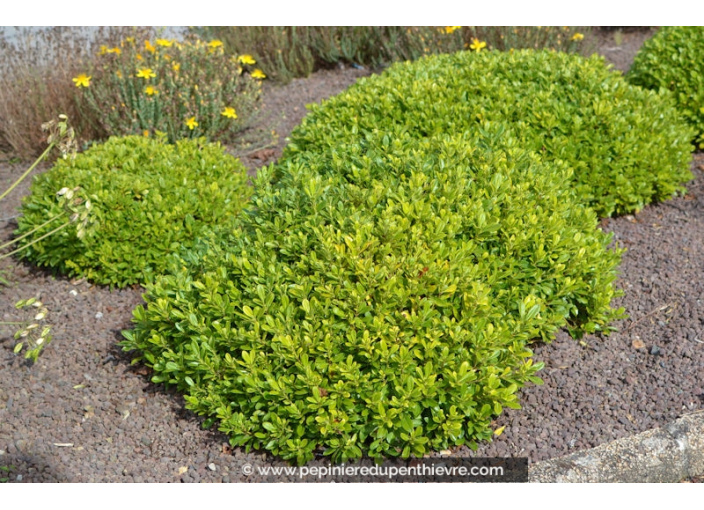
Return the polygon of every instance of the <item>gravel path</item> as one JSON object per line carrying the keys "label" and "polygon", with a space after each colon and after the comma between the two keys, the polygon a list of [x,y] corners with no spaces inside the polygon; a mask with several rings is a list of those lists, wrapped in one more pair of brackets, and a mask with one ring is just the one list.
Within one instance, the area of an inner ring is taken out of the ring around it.
{"label": "gravel path", "polygon": [[[116,347],[122,329],[129,328],[132,309],[142,301],[139,288],[113,291],[51,275],[16,261],[7,261],[1,266],[10,271],[11,285],[0,288],[0,314],[4,320],[17,320],[14,302],[36,295],[47,305],[55,339],[33,366],[13,354],[12,329],[0,329],[0,466],[11,466],[10,481],[37,482],[116,482],[268,481],[258,475],[246,477],[239,472],[242,464],[285,465],[268,455],[229,448],[224,434],[201,428],[202,420],[184,409],[182,397],[150,382],[146,368],[130,365],[130,358]],[[623,258],[619,283],[626,293],[615,305],[625,306],[631,318],[618,323],[621,331],[608,337],[585,337],[586,348],[562,333],[549,345],[537,345],[534,358],[547,364],[541,375],[546,384],[524,388],[521,393],[522,410],[507,410],[497,421],[495,426],[507,425],[504,433],[492,443],[482,445],[475,456],[527,456],[532,462],[552,458],[662,425],[704,405],[704,314],[702,273],[704,269],[704,155],[699,154],[692,167],[696,176],[686,196],[645,208],[641,213],[603,222],[603,229],[614,232],[616,242],[628,249]],[[338,93],[368,71],[355,69],[324,71],[306,80],[296,80],[286,87],[266,89],[264,116],[279,135],[278,146],[247,160],[251,168],[273,161],[279,155],[287,133],[305,114],[304,104]],[[25,167],[0,163],[0,189],[4,189]],[[0,205],[0,219],[13,215],[27,184]],[[0,222],[0,239],[10,239],[13,222]],[[283,481],[286,477],[270,477],[269,481]],[[453,454],[468,455],[463,448]],[[313,463],[327,464],[326,458]]]}

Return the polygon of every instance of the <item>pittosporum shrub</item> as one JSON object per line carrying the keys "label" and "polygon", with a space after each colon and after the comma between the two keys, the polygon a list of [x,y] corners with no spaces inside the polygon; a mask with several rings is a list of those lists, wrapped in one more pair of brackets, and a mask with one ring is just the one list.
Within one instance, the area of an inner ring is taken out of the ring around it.
{"label": "pittosporum shrub", "polygon": [[685,26],[683,27],[663,27],[650,39],[645,42],[637,54],[627,76],[628,82],[650,89],[664,88],[673,92],[677,106],[682,114],[696,130],[698,137],[698,147],[704,150],[704,57],[704,26]]}
{"label": "pittosporum shrub", "polygon": [[[251,193],[244,166],[217,144],[209,144],[204,139],[179,141],[176,145],[168,144],[163,137],[158,139],[136,136],[114,137],[103,144],[95,145],[74,159],[58,160],[52,169],[35,177],[30,194],[23,202],[16,235],[20,236],[30,232],[61,212],[56,193],[63,188],[80,187],[84,196],[92,201],[91,215],[96,224],[92,235],[79,240],[74,229],[67,229],[51,235],[22,251],[21,256],[41,266],[50,267],[70,276],[83,276],[97,283],[120,287],[145,282],[165,270],[167,255],[193,243],[205,227],[225,222],[239,213]],[[52,229],[54,225],[49,223],[22,240],[20,246],[37,240]]]}
{"label": "pittosporum shrub", "polygon": [[152,381],[175,385],[186,394],[188,408],[219,423],[233,444],[267,451],[302,464],[318,449],[338,462],[363,456],[421,456],[426,452],[491,438],[491,420],[505,407],[518,408],[517,390],[529,381],[540,383],[535,374],[542,364],[532,364],[529,340],[550,337],[565,324],[578,332],[609,331],[608,322],[624,312],[609,308],[620,253],[606,249],[611,237],[598,230],[596,213],[575,198],[567,166],[524,151],[498,129],[477,140],[464,135],[418,139],[404,132],[392,137],[369,132],[365,143],[340,144],[333,154],[306,154],[260,171],[251,205],[232,228],[213,231],[172,265],[170,273],[147,285],[146,304],[134,310],[134,329],[124,332],[123,349],[139,351],[137,356],[155,371]]}
{"label": "pittosporum shrub", "polygon": [[284,160],[302,152],[335,151],[341,142],[362,141],[367,133],[387,133],[390,138],[406,131],[416,138],[476,131],[485,121],[505,122],[524,148],[535,151],[548,161],[564,161],[573,171],[573,178],[578,194],[602,216],[637,211],[653,200],[667,199],[682,188],[681,184],[693,178],[689,169],[692,131],[679,116],[669,94],[650,91],[628,84],[619,73],[612,72],[601,57],[586,58],[561,52],[523,50],[511,52],[482,51],[430,56],[411,63],[396,64],[382,74],[361,79],[346,91],[312,108],[307,116],[291,135],[291,141],[284,153]]}

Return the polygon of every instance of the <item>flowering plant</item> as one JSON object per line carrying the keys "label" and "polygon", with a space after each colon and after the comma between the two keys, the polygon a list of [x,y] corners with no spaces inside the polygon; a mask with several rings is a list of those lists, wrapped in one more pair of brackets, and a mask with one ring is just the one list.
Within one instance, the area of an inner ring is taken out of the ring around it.
{"label": "flowering plant", "polygon": [[73,79],[82,106],[88,109],[109,135],[141,134],[145,136],[165,134],[170,142],[183,138],[197,138],[202,136],[227,142],[238,132],[245,128],[255,109],[260,96],[262,75],[250,70],[253,59],[242,62],[225,56],[222,42],[218,40],[207,42],[197,39],[181,42],[165,39],[139,41],[128,37],[113,49],[102,45],[99,52],[99,64],[89,75],[81,74]]}

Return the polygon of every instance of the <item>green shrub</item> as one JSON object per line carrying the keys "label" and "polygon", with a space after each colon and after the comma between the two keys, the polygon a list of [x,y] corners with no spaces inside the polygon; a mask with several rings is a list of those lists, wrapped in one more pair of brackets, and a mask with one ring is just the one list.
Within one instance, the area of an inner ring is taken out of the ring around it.
{"label": "green shrub", "polygon": [[645,42],[637,54],[633,64],[627,75],[628,82],[650,89],[664,88],[673,92],[678,107],[682,114],[697,131],[699,148],[704,150],[704,57],[704,26],[687,26],[685,27],[663,27],[650,39]]}
{"label": "green shrub", "polygon": [[534,338],[550,339],[555,331],[568,323],[577,332],[609,331],[608,323],[624,311],[609,309],[620,254],[606,249],[611,237],[598,230],[595,212],[576,201],[565,164],[543,162],[493,126],[483,139],[460,135],[417,139],[407,133],[392,137],[369,133],[365,144],[339,144],[334,154],[308,154],[259,172],[250,210],[238,218],[236,227],[213,232],[172,266],[172,273],[147,286],[146,306],[134,310],[135,329],[124,332],[123,349],[135,351],[156,372],[152,381],[175,385],[186,394],[187,408],[218,421],[233,444],[265,450],[300,463],[310,460],[318,446],[338,462],[368,454],[372,457],[422,455],[426,452],[491,438],[491,419],[506,407],[519,408],[516,391],[528,381],[539,382],[527,343]]}
{"label": "green shrub", "polygon": [[404,132],[420,137],[476,131],[487,121],[505,122],[524,148],[535,151],[550,161],[563,160],[574,172],[573,177],[578,194],[602,216],[637,211],[653,200],[667,199],[683,187],[679,184],[693,178],[689,169],[692,132],[678,115],[668,94],[649,91],[628,84],[619,73],[611,72],[602,57],[585,58],[561,52],[524,50],[507,53],[491,51],[466,52],[428,57],[412,63],[396,64],[382,74],[363,79],[343,93],[315,106],[290,136],[291,142],[284,152],[284,159],[303,152],[335,151],[339,143],[363,139],[368,133],[387,133],[390,140]]}
{"label": "green shrub", "polygon": [[[226,154],[219,145],[206,143],[205,139],[180,141],[175,145],[167,144],[164,139],[131,136],[123,138],[111,138],[106,143],[94,146],[74,159],[58,160],[52,169],[35,177],[30,194],[23,202],[17,235],[26,233],[62,212],[55,195],[60,188],[80,186],[92,203],[93,220],[97,222],[94,234],[79,240],[74,229],[65,229],[26,248],[19,255],[37,264],[55,269],[70,276],[85,276],[96,283],[123,286],[147,281],[164,270],[168,254],[193,243],[204,227],[228,220],[239,212],[250,194],[244,166],[236,159]],[[30,244],[51,229],[51,224],[23,239],[21,244]]]}
{"label": "green shrub", "polygon": [[232,141],[235,134],[244,129],[255,110],[261,90],[261,82],[248,66],[243,67],[235,59],[224,55],[222,41],[214,40],[207,43],[198,39],[182,42],[160,39],[140,41],[128,37],[115,47],[102,46],[98,60],[89,76],[85,73],[74,78],[76,92],[91,117],[98,119],[102,129],[110,135],[148,134],[165,133],[170,142],[183,138],[196,138],[204,136],[211,140]]}

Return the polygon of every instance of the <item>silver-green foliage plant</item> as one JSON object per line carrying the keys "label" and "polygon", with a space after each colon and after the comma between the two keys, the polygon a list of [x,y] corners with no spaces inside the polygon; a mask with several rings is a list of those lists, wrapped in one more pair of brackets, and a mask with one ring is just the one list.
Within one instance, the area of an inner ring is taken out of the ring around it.
{"label": "silver-green foliage plant", "polygon": [[[70,276],[82,276],[100,284],[122,287],[147,281],[165,270],[169,254],[183,248],[188,248],[206,227],[225,222],[238,214],[250,195],[245,168],[238,160],[229,155],[217,144],[209,144],[203,139],[180,141],[174,145],[166,143],[164,137],[156,139],[138,136],[115,137],[80,154],[74,160],[59,160],[52,169],[36,177],[31,187],[31,195],[24,200],[16,234],[27,247],[19,255],[41,266],[50,267]],[[56,190],[65,186],[69,190],[78,185],[92,206],[95,225],[93,235],[79,239],[80,232],[64,230],[44,238],[51,226],[44,223],[58,214],[60,205],[55,198]]]}
{"label": "silver-green foliage plant", "polygon": [[704,150],[704,57],[704,27],[700,26],[663,27],[650,39],[645,42],[637,54],[627,76],[628,82],[650,89],[663,89],[671,91],[682,115],[696,129],[698,147]]}
{"label": "silver-green foliage plant", "polygon": [[493,126],[483,136],[449,135],[418,139],[403,132],[392,138],[369,133],[364,144],[339,142],[333,154],[306,153],[258,174],[252,205],[233,227],[212,232],[172,266],[170,274],[147,285],[146,306],[134,310],[134,330],[125,331],[122,346],[154,369],[153,381],[176,386],[186,393],[187,406],[231,436],[231,444],[266,450],[301,465],[320,451],[338,463],[363,456],[416,456],[457,445],[471,446],[492,436],[491,420],[506,407],[519,408],[517,391],[528,382],[541,383],[535,375],[543,363],[532,363],[529,342],[538,337],[549,341],[557,329],[566,325],[576,333],[611,330],[608,324],[624,312],[610,308],[619,253],[607,248],[611,237],[596,228],[597,215],[576,198],[570,185],[571,171],[564,163],[550,162],[520,148],[500,127]]}
{"label": "silver-green foliage plant", "polygon": [[547,161],[564,161],[573,171],[572,179],[579,196],[601,216],[634,212],[653,201],[664,200],[683,190],[682,183],[693,178],[690,171],[692,130],[680,117],[669,93],[645,90],[627,83],[619,73],[613,72],[601,57],[586,58],[561,52],[523,50],[511,52],[481,51],[432,56],[410,63],[396,64],[382,74],[363,79],[346,91],[316,106],[293,132],[283,159],[305,152],[335,152],[340,143],[358,139],[362,144],[367,134],[386,134],[392,139],[404,131],[417,138],[476,131],[486,122],[504,123],[523,148],[534,151]]}

